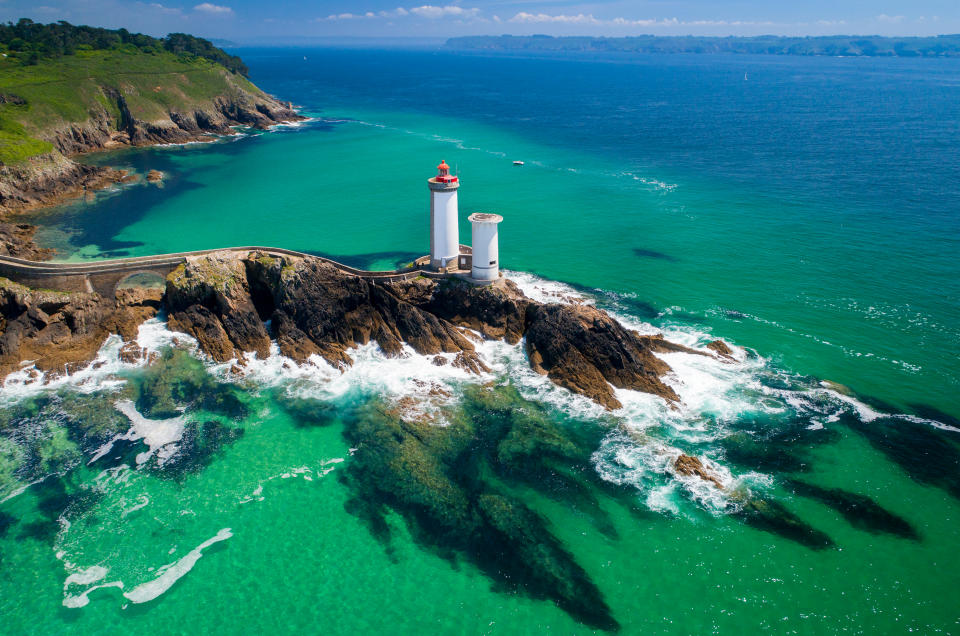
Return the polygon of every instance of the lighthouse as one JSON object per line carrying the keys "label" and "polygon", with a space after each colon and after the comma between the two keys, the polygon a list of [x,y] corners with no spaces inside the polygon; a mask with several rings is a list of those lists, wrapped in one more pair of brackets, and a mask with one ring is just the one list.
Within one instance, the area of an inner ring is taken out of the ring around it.
{"label": "lighthouse", "polygon": [[458,203],[457,192],[459,185],[458,177],[450,174],[450,167],[442,160],[437,168],[438,174],[428,180],[431,201],[430,210],[431,229],[430,236],[430,266],[436,270],[448,267],[451,262],[453,269],[457,267],[459,253]]}
{"label": "lighthouse", "polygon": [[488,213],[473,213],[468,218],[472,226],[472,257],[471,278],[480,281],[490,281],[498,279],[499,275],[498,236],[498,224],[504,219],[500,215]]}

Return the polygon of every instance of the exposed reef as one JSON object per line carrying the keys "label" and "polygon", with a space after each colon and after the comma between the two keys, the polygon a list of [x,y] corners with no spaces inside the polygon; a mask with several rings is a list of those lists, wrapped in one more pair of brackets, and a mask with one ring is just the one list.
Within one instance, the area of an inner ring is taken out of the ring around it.
{"label": "exposed reef", "polygon": [[48,248],[41,248],[32,240],[38,227],[26,224],[0,223],[0,255],[10,256],[27,260],[38,261],[45,261],[53,257],[55,250]]}
{"label": "exposed reef", "polygon": [[5,375],[19,368],[22,361],[32,360],[37,370],[51,372],[48,377],[77,371],[94,359],[99,349],[110,334],[118,333],[126,340],[135,339],[139,325],[145,320],[156,315],[161,305],[161,290],[135,289],[119,289],[116,299],[103,297],[94,293],[66,293],[32,289],[0,277],[0,374]]}
{"label": "exposed reef", "polygon": [[282,353],[300,362],[315,354],[337,367],[353,364],[347,350],[374,340],[388,356],[402,355],[404,343],[421,355],[455,354],[454,364],[476,373],[488,370],[476,351],[470,330],[480,332],[484,337],[516,343],[525,337],[531,367],[561,386],[581,394],[612,410],[621,407],[614,388],[645,391],[675,402],[679,397],[660,378],[671,370],[654,352],[683,351],[712,355],[628,330],[606,313],[588,305],[546,304],[528,299],[512,281],[503,280],[491,286],[477,287],[457,279],[434,280],[423,277],[399,282],[374,282],[353,276],[320,259],[250,253],[245,259],[228,252],[192,257],[168,277],[165,300],[171,328],[196,336],[202,350],[218,361],[226,361],[248,351],[264,358],[274,337]]}

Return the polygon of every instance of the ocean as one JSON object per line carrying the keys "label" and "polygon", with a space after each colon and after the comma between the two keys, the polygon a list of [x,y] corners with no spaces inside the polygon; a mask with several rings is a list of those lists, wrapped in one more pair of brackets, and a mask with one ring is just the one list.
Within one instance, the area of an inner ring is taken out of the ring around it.
{"label": "ocean", "polygon": [[[255,84],[300,106],[310,121],[265,132],[249,130],[215,143],[118,151],[87,159],[136,171],[163,170],[163,185],[133,184],[24,219],[43,225],[37,239],[75,260],[254,244],[308,251],[367,269],[392,269],[428,252],[428,179],[442,158],[460,175],[461,242],[469,242],[469,212],[499,213],[501,266],[532,296],[594,302],[633,328],[698,347],[718,337],[734,346],[735,365],[686,354],[666,354],[682,405],[674,411],[652,396],[618,392],[624,408],[611,414],[530,372],[521,347],[489,342],[481,350],[493,372],[478,379],[413,355],[387,360],[374,345],[360,348],[345,374],[320,364],[299,368],[275,354],[240,377],[204,358],[157,319],[142,327],[140,343],[166,355],[163,372],[201,393],[229,393],[233,409],[183,399],[178,417],[147,417],[130,401],[157,384],[157,372],[117,361],[117,340],[104,345],[102,366],[45,386],[17,373],[0,390],[0,611],[8,633],[328,632],[333,633],[592,633],[599,625],[560,606],[538,585],[513,581],[483,565],[496,558],[454,549],[420,526],[411,510],[382,501],[388,540],[357,513],[354,434],[372,402],[428,398],[437,386],[452,396],[429,409],[473,409],[472,387],[489,381],[518,392],[516,411],[534,410],[577,439],[584,457],[576,487],[482,474],[482,488],[509,493],[545,519],[550,532],[598,588],[621,633],[954,633],[960,621],[950,590],[960,585],[960,502],[960,220],[960,61],[691,55],[575,58],[481,55],[430,50],[241,49]],[[671,464],[681,452],[699,457],[722,479],[724,491],[676,473]],[[105,448],[84,441],[97,427],[135,431]],[[759,521],[752,501],[778,513],[781,524]]]}

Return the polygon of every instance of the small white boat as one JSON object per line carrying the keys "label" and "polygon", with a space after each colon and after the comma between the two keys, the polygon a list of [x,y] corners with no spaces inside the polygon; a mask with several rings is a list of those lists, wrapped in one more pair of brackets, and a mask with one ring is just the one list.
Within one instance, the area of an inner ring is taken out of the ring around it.
{"label": "small white boat", "polygon": [[525,162],[521,161],[513,161],[513,165],[516,166],[523,166]]}

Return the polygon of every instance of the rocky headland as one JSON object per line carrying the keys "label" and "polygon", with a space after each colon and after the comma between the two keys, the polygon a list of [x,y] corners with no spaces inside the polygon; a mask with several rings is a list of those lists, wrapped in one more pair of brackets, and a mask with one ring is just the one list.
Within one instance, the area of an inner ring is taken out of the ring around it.
{"label": "rocky headland", "polygon": [[[165,308],[170,329],[194,336],[201,350],[216,361],[243,360],[248,353],[264,358],[275,340],[282,354],[300,363],[316,354],[337,368],[353,364],[349,349],[374,341],[387,356],[403,356],[405,344],[418,354],[432,356],[438,365],[451,363],[475,374],[490,371],[477,351],[477,342],[485,338],[525,344],[531,367],[557,384],[613,410],[621,407],[615,389],[628,389],[655,394],[672,403],[680,398],[661,378],[671,370],[656,352],[684,351],[701,355],[720,355],[711,351],[690,349],[657,336],[644,336],[626,328],[605,312],[587,304],[540,303],[529,298],[508,278],[481,288],[457,278],[438,279],[423,277],[394,282],[360,278],[320,258],[223,251],[190,258],[167,277],[165,290],[121,290],[117,298],[105,298],[94,293],[70,293],[36,290],[5,280],[0,283],[0,373],[9,373],[26,360],[34,360],[38,369],[62,374],[90,362],[109,333],[119,333],[126,341],[134,338],[138,324]],[[5,247],[11,254],[37,254],[28,228],[0,225],[0,233],[14,238]]]}
{"label": "rocky headland", "polygon": [[[232,92],[192,105],[190,109],[173,109],[146,119],[131,110],[122,94],[110,96],[119,112],[119,117],[106,107],[93,108],[84,122],[73,122],[43,130],[37,136],[53,145],[51,151],[14,164],[0,164],[0,215],[56,204],[75,196],[122,182],[129,178],[126,172],[109,167],[84,164],[76,161],[77,156],[86,153],[132,146],[179,143],[211,139],[213,135],[235,134],[234,126],[247,126],[263,129],[280,123],[304,120],[288,102],[282,102],[256,90],[246,90],[238,86]],[[149,181],[159,181],[163,174],[150,174]]]}
{"label": "rocky headland", "polygon": [[192,258],[168,277],[165,299],[171,329],[195,336],[202,350],[217,361],[227,361],[250,351],[261,357],[268,355],[271,339],[275,339],[282,354],[301,362],[315,353],[334,366],[352,365],[349,349],[373,341],[389,356],[402,355],[405,343],[420,355],[435,356],[435,364],[447,364],[447,359],[436,354],[454,354],[453,364],[477,373],[488,370],[476,350],[475,339],[479,336],[515,344],[524,339],[531,367],[559,385],[585,396],[612,410],[621,406],[614,389],[629,389],[655,394],[673,403],[680,398],[661,378],[671,370],[655,353],[681,350],[707,355],[656,336],[643,336],[622,326],[607,313],[589,305],[546,303],[531,300],[508,278],[480,288],[458,278],[437,279],[422,277],[401,281],[383,282],[355,277],[320,259],[289,256],[276,257],[254,252],[242,257],[228,251]]}

